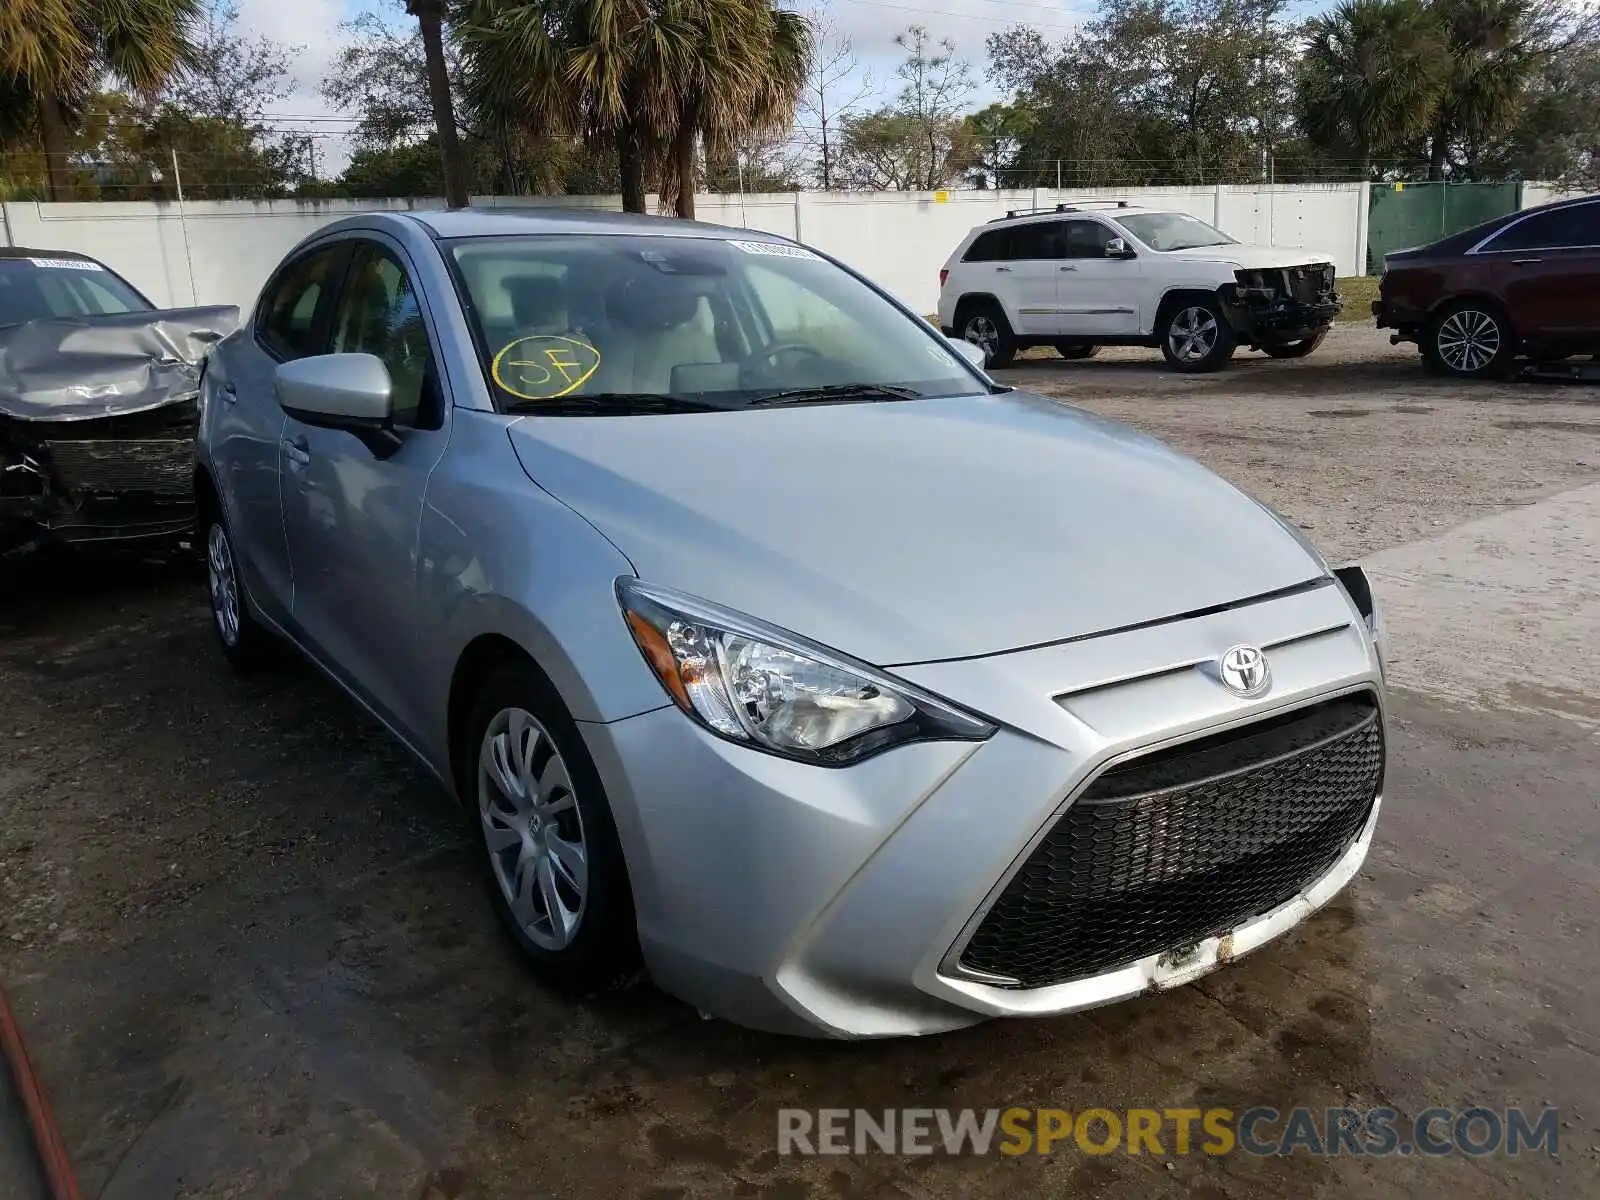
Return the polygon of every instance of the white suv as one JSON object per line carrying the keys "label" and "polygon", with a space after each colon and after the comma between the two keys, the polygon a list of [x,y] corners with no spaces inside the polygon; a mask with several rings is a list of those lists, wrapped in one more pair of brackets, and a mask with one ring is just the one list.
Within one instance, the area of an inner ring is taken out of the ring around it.
{"label": "white suv", "polygon": [[1122,201],[1086,201],[1009,214],[969,232],[941,270],[939,325],[947,335],[981,345],[992,368],[1006,366],[1020,348],[1053,345],[1064,358],[1088,358],[1103,344],[1158,346],[1173,368],[1193,373],[1223,367],[1240,344],[1282,358],[1302,357],[1319,346],[1339,309],[1333,264],[1325,255],[1240,243],[1205,222],[1184,213],[1147,209]]}

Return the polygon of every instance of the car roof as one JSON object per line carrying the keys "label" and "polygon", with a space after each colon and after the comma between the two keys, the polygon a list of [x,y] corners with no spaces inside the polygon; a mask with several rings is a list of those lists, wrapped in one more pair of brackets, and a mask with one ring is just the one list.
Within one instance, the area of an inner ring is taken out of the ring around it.
{"label": "car roof", "polygon": [[91,256],[76,251],[52,249],[39,249],[11,246],[0,247],[0,259],[33,258],[67,259],[79,261],[100,262]]}
{"label": "car roof", "polygon": [[566,209],[539,206],[526,208],[435,210],[415,211],[397,215],[421,223],[435,238],[449,238],[541,234],[604,234],[756,240],[778,242],[786,240],[768,233],[682,219],[590,209]]}

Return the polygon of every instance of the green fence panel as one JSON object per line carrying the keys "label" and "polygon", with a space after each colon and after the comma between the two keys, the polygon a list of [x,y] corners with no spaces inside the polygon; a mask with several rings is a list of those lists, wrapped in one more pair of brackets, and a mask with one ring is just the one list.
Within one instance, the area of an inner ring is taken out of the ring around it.
{"label": "green fence panel", "polygon": [[1425,244],[1520,208],[1521,186],[1518,182],[1499,183],[1430,183],[1372,184],[1370,195],[1367,248],[1369,274],[1379,270],[1385,253]]}

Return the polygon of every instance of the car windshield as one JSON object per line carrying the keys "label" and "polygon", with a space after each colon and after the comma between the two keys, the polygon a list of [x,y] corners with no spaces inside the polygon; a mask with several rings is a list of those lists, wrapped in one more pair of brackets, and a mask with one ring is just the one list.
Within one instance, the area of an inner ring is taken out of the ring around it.
{"label": "car windshield", "polygon": [[1218,245],[1234,244],[1235,240],[1207,223],[1186,214],[1178,213],[1148,213],[1117,217],[1121,224],[1141,242],[1154,251],[1171,251]]}
{"label": "car windshield", "polygon": [[116,314],[149,310],[151,306],[126,283],[98,263],[86,259],[38,257],[0,257],[0,327],[42,319]]}
{"label": "car windshield", "polygon": [[683,237],[599,235],[528,235],[458,239],[449,243],[489,378],[504,409],[557,414],[756,407],[777,404],[893,400],[980,393],[985,388],[933,329],[907,315],[853,276],[807,249],[787,243]]}

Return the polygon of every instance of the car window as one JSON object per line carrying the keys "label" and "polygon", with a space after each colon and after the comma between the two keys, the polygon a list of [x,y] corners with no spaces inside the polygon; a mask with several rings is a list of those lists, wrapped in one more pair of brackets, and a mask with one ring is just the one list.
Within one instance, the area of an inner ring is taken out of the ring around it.
{"label": "car window", "polygon": [[1065,222],[1051,221],[1029,223],[1012,227],[1010,231],[1010,258],[1014,260],[1048,260],[1063,258],[1063,244],[1062,233]]}
{"label": "car window", "polygon": [[257,328],[260,339],[267,348],[282,359],[292,359],[324,352],[314,324],[320,299],[331,283],[331,274],[347,247],[337,244],[312,251],[289,265],[271,282],[262,302]]}
{"label": "car window", "polygon": [[1492,252],[1531,249],[1552,249],[1600,246],[1600,205],[1579,205],[1534,214],[1509,225],[1483,246],[1483,252]]}
{"label": "car window", "polygon": [[1008,242],[1009,229],[995,229],[986,231],[978,236],[969,248],[962,261],[970,262],[1003,261],[1010,257]]}
{"label": "car window", "polygon": [[1105,244],[1114,236],[1108,227],[1096,221],[1086,220],[1076,220],[1065,223],[1064,238],[1065,258],[1105,258]]}
{"label": "car window", "polygon": [[1207,223],[1184,213],[1165,212],[1117,215],[1117,220],[1140,242],[1154,251],[1163,252],[1220,245],[1233,244],[1235,240]]}
{"label": "car window", "polygon": [[96,262],[73,259],[0,258],[0,325],[20,324],[32,320],[113,314],[149,310],[150,306],[123,281]]}
{"label": "car window", "polygon": [[392,253],[375,243],[362,241],[355,248],[332,314],[330,350],[335,353],[370,353],[383,361],[391,376],[394,422],[409,427],[437,427],[439,414],[434,404],[423,405],[424,395],[430,375],[431,350],[417,294],[404,268]]}
{"label": "car window", "polygon": [[[446,242],[486,372],[502,408],[561,415],[626,413],[664,399],[680,409],[738,408],[798,389],[856,389],[855,400],[980,394],[985,386],[927,323],[903,311],[862,280],[802,246],[755,240],[668,236],[550,234],[463,238]],[[807,402],[841,402],[848,398],[833,390]]]}

